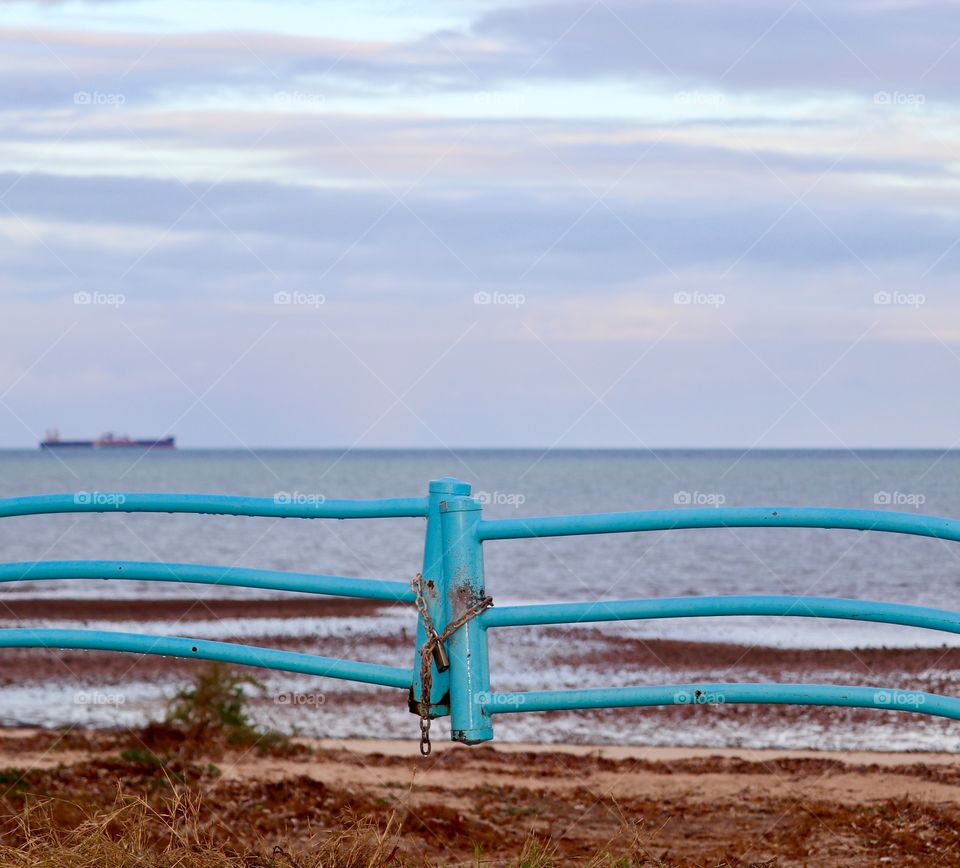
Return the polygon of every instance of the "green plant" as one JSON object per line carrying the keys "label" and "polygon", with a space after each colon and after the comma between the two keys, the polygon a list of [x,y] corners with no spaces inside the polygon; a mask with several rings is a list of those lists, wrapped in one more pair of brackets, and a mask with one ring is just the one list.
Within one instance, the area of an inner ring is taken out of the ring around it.
{"label": "green plant", "polygon": [[262,692],[264,688],[262,682],[250,675],[236,673],[218,663],[213,663],[198,671],[192,686],[177,691],[169,705],[164,722],[169,725],[181,726],[200,736],[211,734],[224,734],[231,743],[250,743],[256,741],[260,734],[245,711],[246,697],[243,687],[248,686]]}
{"label": "green plant", "polygon": [[281,733],[259,726],[248,714],[249,693],[262,693],[265,688],[259,680],[251,675],[238,673],[219,663],[211,663],[198,670],[191,684],[177,691],[169,701],[163,721],[150,723],[137,735],[133,750],[143,749],[160,753],[195,754],[225,746],[253,748],[260,753],[288,750],[290,740]]}

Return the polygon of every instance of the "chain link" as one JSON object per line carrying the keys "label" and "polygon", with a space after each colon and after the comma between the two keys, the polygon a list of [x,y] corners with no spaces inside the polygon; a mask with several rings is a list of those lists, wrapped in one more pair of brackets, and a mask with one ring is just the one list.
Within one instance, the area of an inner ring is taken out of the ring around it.
{"label": "chain link", "polygon": [[423,581],[422,574],[418,573],[410,582],[416,596],[416,607],[420,615],[426,635],[426,639],[420,649],[420,698],[417,704],[420,717],[420,752],[425,757],[431,754],[430,729],[431,723],[430,712],[432,681],[432,665],[435,653],[449,637],[465,624],[493,605],[493,599],[488,596],[483,597],[445,627],[442,633],[438,633],[429,614],[423,591]]}

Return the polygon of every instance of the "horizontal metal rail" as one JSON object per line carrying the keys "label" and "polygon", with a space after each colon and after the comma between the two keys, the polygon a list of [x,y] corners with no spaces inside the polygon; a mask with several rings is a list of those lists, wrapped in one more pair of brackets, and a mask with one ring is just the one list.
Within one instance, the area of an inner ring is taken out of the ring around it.
{"label": "horizontal metal rail", "polygon": [[486,714],[624,707],[639,707],[681,705],[716,705],[737,703],[836,706],[918,712],[960,720],[960,699],[928,693],[881,688],[809,684],[696,683],[671,685],[481,694],[480,699]]}
{"label": "horizontal metal rail", "polygon": [[209,660],[348,680],[379,685],[408,689],[412,682],[413,670],[389,666],[225,642],[143,634],[89,630],[16,628],[0,630],[0,647],[37,647],[63,649],[105,650]]}
{"label": "horizontal metal rail", "polygon": [[59,561],[0,563],[0,583],[20,581],[82,579],[111,580],[129,580],[218,585],[354,597],[409,603],[415,602],[415,595],[408,583],[381,579],[348,577],[258,569],[191,564],[93,560],[89,561]]}
{"label": "horizontal metal rail", "polygon": [[[426,517],[420,601],[407,582],[237,567],[109,560],[0,563],[0,582],[79,579],[178,582],[333,595],[416,604],[421,611],[411,669],[217,641],[96,630],[0,628],[0,647],[103,650],[209,660],[409,689],[408,706],[421,715],[421,750],[429,752],[429,718],[450,715],[451,738],[470,744],[492,739],[494,714],[602,708],[739,703],[838,706],[919,712],[960,720],[960,698],[876,687],[809,684],[705,683],[491,693],[487,641],[489,628],[717,616],[811,617],[892,624],[960,635],[960,613],[923,606],[839,598],[785,595],[702,596],[505,606],[482,610],[487,605],[482,550],[484,541],[699,528],[794,527],[891,532],[960,542],[960,520],[911,513],[811,507],[733,507],[660,510],[486,520],[467,483],[447,477],[431,481],[428,497],[369,500],[327,500],[322,497],[279,492],[272,499],[204,494],[84,492],[0,499],[0,517],[62,513],[157,512],[342,519]],[[425,642],[437,640],[428,625],[442,634],[455,624],[442,653],[421,655]]]}
{"label": "horizontal metal rail", "polygon": [[682,529],[740,527],[797,527],[891,532],[960,541],[960,521],[947,518],[881,510],[786,507],[707,507],[701,508],[645,511],[583,515],[565,515],[479,521],[476,525],[477,538],[481,541]]}
{"label": "horizontal metal rail", "polygon": [[155,512],[274,517],[348,519],[408,517],[426,517],[429,499],[423,497],[367,500],[328,500],[293,494],[268,498],[242,497],[204,494],[90,492],[81,492],[73,494],[57,494],[0,499],[0,517],[63,513]]}
{"label": "horizontal metal rail", "polygon": [[840,598],[780,595],[733,595],[723,596],[656,598],[631,600],[509,606],[488,609],[479,616],[481,625],[488,628],[497,627],[569,624],[631,620],[723,616],[770,616],[813,617],[893,624],[960,634],[960,613],[913,605]]}

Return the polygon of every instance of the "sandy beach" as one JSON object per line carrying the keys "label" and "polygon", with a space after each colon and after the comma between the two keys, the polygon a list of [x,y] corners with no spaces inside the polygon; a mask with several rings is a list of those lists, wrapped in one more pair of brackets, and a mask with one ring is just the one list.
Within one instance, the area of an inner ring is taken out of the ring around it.
{"label": "sandy beach", "polygon": [[[635,864],[695,866],[933,865],[960,865],[960,765],[954,755],[638,748],[516,744],[474,748],[439,743],[430,759],[419,758],[415,742],[299,739],[290,756],[260,756],[248,749],[196,760],[192,767],[218,770],[199,773],[189,784],[204,796],[210,829],[292,850],[343,822],[344,812],[385,826],[392,815],[398,823],[397,856],[427,865],[512,864],[532,835],[550,847],[554,864],[587,864],[599,852],[628,854]],[[129,794],[172,787],[137,757],[119,750],[126,742],[117,734],[8,729],[0,733],[3,824],[9,830],[12,817],[35,797],[108,803],[118,785]]]}

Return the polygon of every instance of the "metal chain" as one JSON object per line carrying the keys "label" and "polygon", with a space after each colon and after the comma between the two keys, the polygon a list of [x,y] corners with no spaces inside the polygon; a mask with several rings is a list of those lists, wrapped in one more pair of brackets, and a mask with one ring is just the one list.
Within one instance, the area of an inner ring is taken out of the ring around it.
{"label": "metal chain", "polygon": [[435,652],[454,633],[465,624],[493,605],[492,597],[485,596],[469,608],[457,618],[447,624],[442,633],[438,633],[429,614],[423,592],[423,578],[420,572],[410,582],[416,596],[416,607],[420,615],[427,637],[420,650],[420,699],[417,704],[420,717],[420,751],[423,756],[429,756],[431,751],[430,732],[431,721],[430,714],[430,704],[432,685],[432,665]]}

